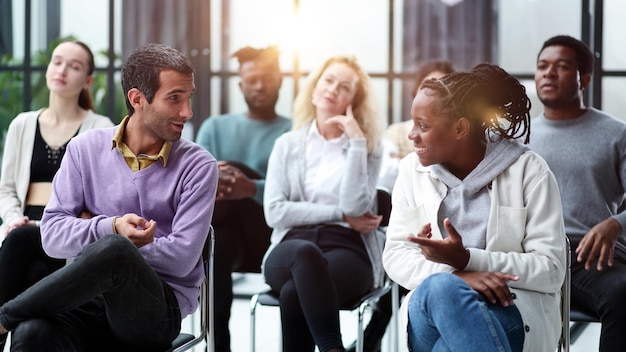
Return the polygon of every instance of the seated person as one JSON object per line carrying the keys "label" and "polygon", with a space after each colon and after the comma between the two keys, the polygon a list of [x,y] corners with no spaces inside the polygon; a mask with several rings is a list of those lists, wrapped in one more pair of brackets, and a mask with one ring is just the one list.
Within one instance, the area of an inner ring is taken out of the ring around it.
{"label": "seated person", "polygon": [[[402,158],[414,151],[414,147],[413,143],[408,137],[413,124],[412,120],[409,120],[392,124],[387,129],[383,141],[384,151],[378,185],[388,190],[392,190],[397,177],[399,163]],[[380,298],[364,333],[364,351],[371,352],[380,352],[382,339],[392,316],[392,293],[390,292]],[[439,78],[454,71],[452,64],[447,61],[432,61],[424,64],[419,67],[417,73],[415,90],[412,95],[414,97],[421,84],[426,80],[432,78]],[[356,341],[345,349],[348,352],[356,352]],[[402,287],[399,287],[399,296],[404,296],[408,291]]]}
{"label": "seated person", "polygon": [[53,258],[74,258],[72,263],[54,272],[0,307],[0,334],[12,331],[12,351],[75,351],[166,350],[179,333],[182,319],[197,309],[204,274],[202,251],[208,235],[217,185],[217,162],[208,152],[196,144],[180,138],[185,123],[192,117],[191,98],[195,90],[193,70],[188,59],[179,52],[163,44],[149,44],[136,49],[122,65],[122,83],[129,115],[116,127],[89,130],[71,140],[53,182],[52,195],[43,215],[41,227],[43,249]]}
{"label": "seated person", "polygon": [[[54,49],[46,71],[46,85],[49,90],[49,107],[40,110],[21,113],[11,123],[7,132],[0,178],[0,217],[2,221],[0,228],[0,305],[4,304],[44,277],[65,265],[65,260],[51,258],[43,251],[39,224],[52,190],[52,180],[61,163],[67,144],[72,137],[93,128],[114,126],[109,118],[95,113],[91,94],[89,88],[93,82],[94,58],[88,46],[79,41],[67,40],[58,44]],[[0,335],[0,352],[4,349],[7,335]]]}
{"label": "seated person", "polygon": [[217,352],[230,352],[229,322],[233,297],[232,282],[232,272],[260,272],[262,257],[269,246],[271,230],[266,224],[262,206],[268,159],[276,138],[291,129],[291,120],[276,113],[275,109],[282,80],[278,59],[278,50],[274,47],[259,49],[245,47],[234,53],[240,64],[239,73],[241,80],[239,84],[249,111],[212,117],[203,122],[197,136],[197,142],[211,153],[219,162],[220,176],[213,220],[216,238],[214,283],[215,295],[215,346]]}
{"label": "seated person", "polygon": [[376,184],[381,155],[379,117],[373,113],[368,77],[352,57],[330,57],[321,67],[310,74],[294,105],[294,130],[281,136],[276,142],[269,161],[264,202],[265,215],[268,223],[273,229],[270,246],[264,258],[264,276],[271,289],[279,295],[284,352],[312,352],[317,345],[320,352],[335,352],[344,350],[340,333],[339,308],[341,304],[357,299],[381,283],[383,275],[381,257],[383,244],[376,232],[382,217],[371,213],[376,201]]}
{"label": "seated person", "polygon": [[528,147],[514,140],[528,135],[530,124],[530,103],[522,84],[496,65],[480,64],[470,72],[460,72],[424,82],[413,102],[411,113],[414,124],[409,136],[415,145],[415,153],[403,159],[393,194],[393,205],[383,258],[385,269],[391,278],[411,291],[403,301],[401,318],[405,319],[408,345],[413,351],[553,351],[557,346],[561,331],[560,290],[567,270],[564,227],[559,193],[555,178],[544,161]]}
{"label": "seated person", "polygon": [[[414,147],[413,142],[407,137],[412,127],[413,123],[411,119],[409,120],[404,121],[391,124],[386,130],[383,142],[385,149],[381,171],[379,185],[391,190],[397,177],[399,160],[414,151]],[[432,78],[439,78],[454,71],[452,64],[448,61],[432,61],[420,65],[417,71],[415,87],[412,96],[414,97],[422,83],[426,80]]]}
{"label": "seated person", "polygon": [[626,245],[624,236],[626,229],[626,125],[624,121],[592,107],[585,106],[583,94],[591,81],[594,55],[582,41],[567,35],[557,35],[546,40],[538,54],[535,78],[536,90],[545,111],[533,120],[533,135],[530,146],[544,158],[557,179],[563,199],[563,209],[566,232],[571,242],[571,306],[596,315],[601,321],[601,327],[598,352],[623,351],[626,344],[626,300]]}

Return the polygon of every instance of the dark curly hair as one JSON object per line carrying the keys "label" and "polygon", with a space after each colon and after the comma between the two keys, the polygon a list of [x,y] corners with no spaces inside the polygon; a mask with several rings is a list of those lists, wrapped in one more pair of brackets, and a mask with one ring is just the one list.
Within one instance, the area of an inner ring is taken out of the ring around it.
{"label": "dark curly hair", "polygon": [[525,87],[515,78],[497,65],[483,63],[476,66],[469,72],[457,72],[449,74],[439,79],[429,79],[422,84],[420,90],[425,90],[426,95],[439,97],[437,110],[449,118],[454,119],[465,117],[469,119],[472,125],[483,131],[489,130],[501,138],[516,139],[525,136],[525,143],[528,143],[530,135],[530,112],[531,103],[525,91]]}
{"label": "dark curly hair", "polygon": [[240,66],[246,62],[251,61],[262,61],[266,62],[271,63],[273,67],[277,70],[279,70],[279,62],[278,58],[280,53],[277,46],[270,46],[266,48],[259,49],[248,46],[240,49],[230,56],[237,59]]}

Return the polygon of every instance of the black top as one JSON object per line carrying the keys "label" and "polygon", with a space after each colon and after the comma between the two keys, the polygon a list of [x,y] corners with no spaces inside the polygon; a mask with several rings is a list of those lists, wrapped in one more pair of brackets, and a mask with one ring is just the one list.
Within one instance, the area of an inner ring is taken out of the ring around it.
{"label": "black top", "polygon": [[[41,135],[39,121],[37,121],[37,126],[35,135],[33,152],[31,164],[30,182],[52,182],[54,176],[58,170],[69,140],[57,149],[53,149],[46,143]],[[74,134],[77,135],[78,131]]]}

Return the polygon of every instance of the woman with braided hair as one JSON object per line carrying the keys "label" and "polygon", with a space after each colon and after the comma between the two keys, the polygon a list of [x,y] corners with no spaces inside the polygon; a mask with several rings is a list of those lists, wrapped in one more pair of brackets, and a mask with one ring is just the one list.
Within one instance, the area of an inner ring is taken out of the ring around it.
{"label": "woman with braided hair", "polygon": [[398,179],[393,192],[393,206],[383,258],[385,269],[393,280],[411,290],[403,302],[402,316],[406,321],[407,342],[412,351],[550,351],[556,349],[560,333],[560,290],[566,270],[565,238],[559,191],[554,177],[544,161],[517,138],[528,140],[530,132],[529,100],[522,85],[505,71],[492,64],[480,64],[470,72],[459,72],[424,82],[413,102],[411,112],[414,125],[409,135],[416,151],[402,160]]}

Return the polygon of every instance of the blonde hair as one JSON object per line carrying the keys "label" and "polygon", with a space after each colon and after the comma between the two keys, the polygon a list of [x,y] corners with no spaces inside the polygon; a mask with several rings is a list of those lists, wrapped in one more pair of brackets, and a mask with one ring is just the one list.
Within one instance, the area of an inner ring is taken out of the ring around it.
{"label": "blonde hair", "polygon": [[353,69],[358,76],[358,80],[355,95],[352,104],[352,110],[356,121],[363,132],[367,141],[367,146],[368,152],[372,152],[379,143],[381,138],[382,124],[374,108],[369,77],[362,69],[354,56],[332,56],[325,61],[320,67],[314,70],[308,75],[303,88],[294,101],[294,108],[292,120],[293,130],[297,130],[311,121],[315,120],[316,109],[312,102],[313,92],[318,81],[329,65],[336,63],[342,63]]}

